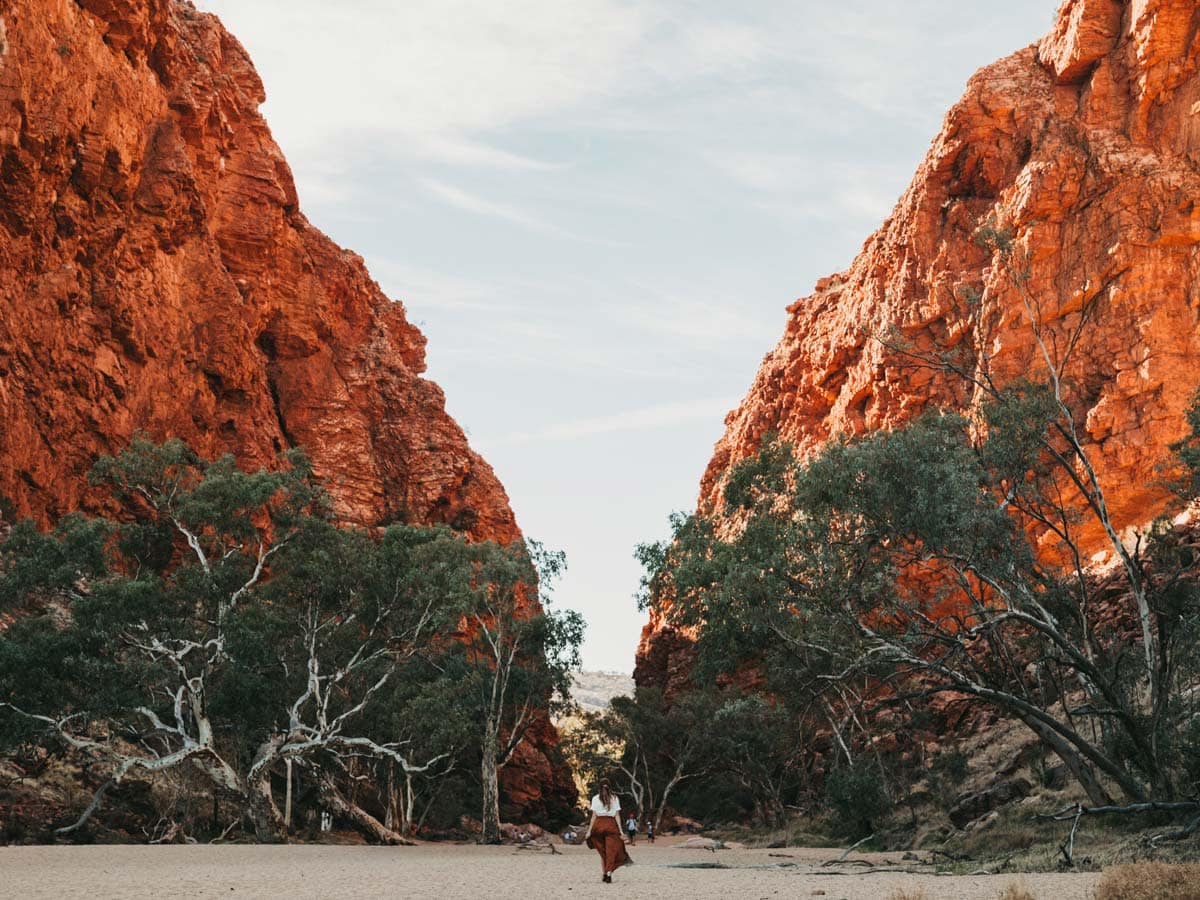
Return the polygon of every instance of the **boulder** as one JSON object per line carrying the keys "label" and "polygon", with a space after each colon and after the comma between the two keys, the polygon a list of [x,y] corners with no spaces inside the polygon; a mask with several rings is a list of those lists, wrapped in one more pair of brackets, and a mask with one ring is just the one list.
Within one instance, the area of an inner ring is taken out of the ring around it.
{"label": "boulder", "polygon": [[968,824],[1002,806],[1029,795],[1033,785],[1023,778],[1005,778],[997,781],[988,787],[981,790],[961,795],[950,810],[948,816],[951,822],[960,829],[965,828]]}

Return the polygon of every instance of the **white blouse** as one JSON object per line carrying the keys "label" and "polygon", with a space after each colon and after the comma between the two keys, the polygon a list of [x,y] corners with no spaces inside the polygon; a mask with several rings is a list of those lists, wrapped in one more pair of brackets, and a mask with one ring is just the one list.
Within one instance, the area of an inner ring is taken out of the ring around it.
{"label": "white blouse", "polygon": [[618,817],[620,812],[619,800],[615,792],[612,796],[610,804],[606,807],[602,802],[599,793],[592,798],[591,805],[592,812],[599,816],[603,816]]}

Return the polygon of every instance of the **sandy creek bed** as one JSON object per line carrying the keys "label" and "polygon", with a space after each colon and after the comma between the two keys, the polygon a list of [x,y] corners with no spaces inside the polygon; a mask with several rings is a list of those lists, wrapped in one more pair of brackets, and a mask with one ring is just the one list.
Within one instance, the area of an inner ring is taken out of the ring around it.
{"label": "sandy creek bed", "polygon": [[[560,855],[512,848],[438,844],[399,848],[352,846],[73,846],[0,848],[0,898],[30,898],[258,898],[501,898],[710,898],[721,900],[824,897],[830,900],[887,900],[897,888],[924,889],[927,900],[996,900],[1016,876],[944,876],[882,872],[864,875],[862,866],[821,867],[840,852],[816,849],[706,851],[673,847],[668,840],[631,849],[637,865],[617,872],[613,886],[600,884],[597,855],[581,847],[560,847]],[[1037,900],[1084,900],[1091,897],[1097,874],[1039,874],[1019,878]],[[848,859],[871,859],[878,869],[900,863],[899,854],[856,854]],[[679,868],[678,863],[712,863],[717,860],[730,869]]]}

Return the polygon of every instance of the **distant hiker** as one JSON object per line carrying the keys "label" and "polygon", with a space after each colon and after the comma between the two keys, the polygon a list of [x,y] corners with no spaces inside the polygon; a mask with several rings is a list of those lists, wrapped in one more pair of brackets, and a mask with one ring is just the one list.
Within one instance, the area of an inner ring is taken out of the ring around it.
{"label": "distant hiker", "polygon": [[609,782],[606,778],[600,782],[599,791],[592,799],[591,804],[592,815],[585,834],[587,846],[597,851],[601,858],[603,883],[612,883],[611,874],[618,868],[631,862],[627,853],[621,836],[619,823],[620,809],[619,800],[613,792]]}
{"label": "distant hiker", "polygon": [[626,823],[626,830],[629,836],[630,845],[636,845],[637,821],[635,816],[631,813]]}
{"label": "distant hiker", "polygon": [[647,822],[646,830],[649,843],[653,844],[655,840],[655,833],[653,820],[650,818]]}

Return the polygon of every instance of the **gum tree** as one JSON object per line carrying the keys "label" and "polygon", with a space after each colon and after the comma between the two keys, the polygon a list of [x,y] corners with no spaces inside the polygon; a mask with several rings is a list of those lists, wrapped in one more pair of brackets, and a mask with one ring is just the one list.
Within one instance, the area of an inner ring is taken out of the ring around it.
{"label": "gum tree", "polygon": [[5,742],[52,742],[105,767],[110,776],[68,832],[81,827],[99,807],[106,792],[134,772],[164,772],[185,766],[250,816],[259,840],[280,840],[285,828],[271,785],[282,764],[299,760],[318,773],[324,801],[378,839],[395,841],[399,836],[342,796],[337,786],[349,760],[364,757],[387,760],[406,774],[421,773],[444,762],[448,751],[414,745],[372,713],[403,674],[403,663],[430,649],[456,622],[462,540],[447,530],[393,527],[380,536],[334,526],[303,454],[288,453],[275,471],[242,472],[229,457],[206,463],[176,440],[159,446],[137,439],[125,453],[99,461],[94,477],[127,506],[122,522],[71,516],[45,535],[28,523],[17,525],[0,546],[0,601],[18,620],[0,636],[0,728]]}
{"label": "gum tree", "polygon": [[554,710],[570,703],[570,673],[579,668],[579,650],[585,624],[577,611],[550,611],[552,585],[566,567],[564,554],[547,550],[535,541],[504,546],[488,543],[461,546],[456,568],[467,580],[454,605],[460,624],[455,644],[464,664],[462,698],[477,715],[481,767],[483,843],[500,842],[499,775],[538,724],[547,722]]}

